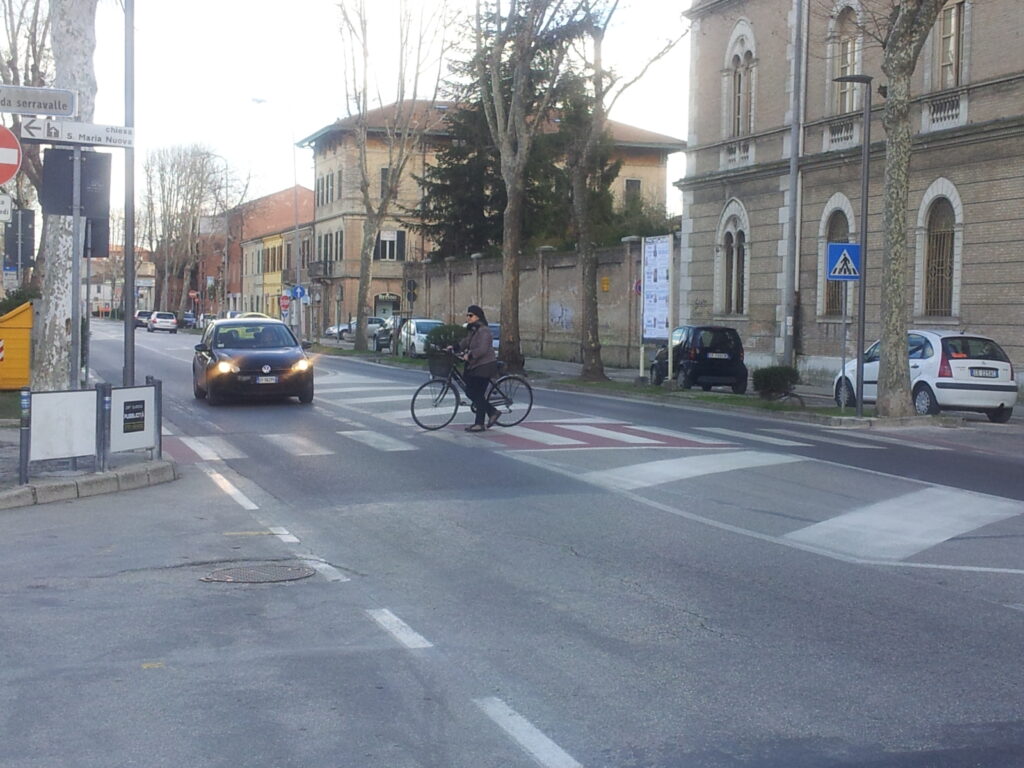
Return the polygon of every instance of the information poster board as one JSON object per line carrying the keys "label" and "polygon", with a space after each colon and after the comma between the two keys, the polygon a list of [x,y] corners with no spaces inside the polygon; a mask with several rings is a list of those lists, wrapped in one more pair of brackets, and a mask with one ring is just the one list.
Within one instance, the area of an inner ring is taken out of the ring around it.
{"label": "information poster board", "polygon": [[669,317],[670,311],[672,235],[643,238],[642,333],[642,341],[667,341],[669,330]]}
{"label": "information poster board", "polygon": [[115,452],[155,447],[157,442],[157,417],[155,405],[155,388],[149,385],[144,386],[113,388],[111,392],[110,435],[110,451]]}
{"label": "information poster board", "polygon": [[34,461],[95,455],[97,422],[96,415],[96,394],[94,390],[81,391],[35,392],[31,394],[31,419],[29,460]]}

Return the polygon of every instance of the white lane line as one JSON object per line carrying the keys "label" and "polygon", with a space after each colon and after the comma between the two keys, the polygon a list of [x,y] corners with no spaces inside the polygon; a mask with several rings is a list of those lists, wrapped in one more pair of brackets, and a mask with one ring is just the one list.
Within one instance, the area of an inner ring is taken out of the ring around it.
{"label": "white lane line", "polygon": [[545,768],[582,768],[582,765],[522,716],[497,697],[488,697],[474,700],[475,704],[511,738]]}
{"label": "white lane line", "polygon": [[639,431],[697,443],[711,447],[728,447],[723,445],[721,440],[716,440],[705,436],[687,432],[682,432],[659,427],[643,425],[630,425],[630,428]]}
{"label": "white lane line", "polygon": [[751,451],[739,451],[732,453],[718,453],[695,456],[687,456],[577,474],[578,479],[602,487],[618,490],[633,490],[680,480],[743,469],[777,465],[807,460],[799,456]]}
{"label": "white lane line", "polygon": [[247,458],[246,454],[237,449],[222,437],[214,436],[192,437],[181,436],[180,441],[197,454],[203,460],[230,460]]}
{"label": "white lane line", "polygon": [[389,609],[367,609],[366,613],[401,644],[410,649],[420,649],[434,647],[431,643],[413,630],[396,616]]}
{"label": "white lane line", "polygon": [[792,447],[810,447],[811,444],[804,442],[800,442],[735,430],[722,428],[706,427],[697,427],[701,431],[724,435],[729,437],[781,446]]}
{"label": "white lane line", "polygon": [[327,563],[318,559],[307,558],[302,560],[303,563],[314,569],[330,582],[346,582],[351,580],[335,568]]}
{"label": "white lane line", "polygon": [[346,398],[343,402],[347,405],[357,405],[403,401],[410,402],[415,390],[406,389],[404,392],[393,395],[370,397],[356,398]]}
{"label": "white lane line", "polygon": [[370,430],[351,430],[349,431],[338,431],[337,434],[364,444],[376,450],[387,452],[406,451],[417,450],[416,446],[401,440]]}
{"label": "white lane line", "polygon": [[286,433],[265,435],[265,439],[294,456],[307,456],[330,455],[334,452],[318,445],[304,436]]}
{"label": "white lane line", "polygon": [[823,549],[863,558],[902,560],[950,539],[981,527],[1024,513],[1024,503],[987,496],[983,497],[968,492],[947,488],[932,487],[863,507],[787,534],[784,538]]}
{"label": "white lane line", "polygon": [[767,430],[774,434],[788,435],[794,437],[805,439],[816,440],[836,445],[861,449],[876,450],[882,449],[882,446],[871,445],[865,443],[846,440],[832,436],[828,434],[814,434],[810,435],[794,430],[772,428]]}
{"label": "white lane line", "polygon": [[211,467],[202,462],[198,462],[196,466],[210,477],[217,486],[246,510],[255,510],[259,507],[222,475]]}
{"label": "white lane line", "polygon": [[292,534],[285,528],[276,526],[267,526],[270,533],[278,538],[283,542],[288,543],[300,543],[300,540]]}
{"label": "white lane line", "polygon": [[943,451],[952,450],[948,447],[915,442],[911,439],[905,439],[869,434],[864,434],[861,432],[856,432],[856,439],[882,443],[896,445],[906,448],[913,448],[922,450]]}
{"label": "white lane line", "polygon": [[592,425],[582,424],[566,424],[565,428],[572,431],[612,440],[629,444],[648,445],[661,444],[663,441],[617,431]]}

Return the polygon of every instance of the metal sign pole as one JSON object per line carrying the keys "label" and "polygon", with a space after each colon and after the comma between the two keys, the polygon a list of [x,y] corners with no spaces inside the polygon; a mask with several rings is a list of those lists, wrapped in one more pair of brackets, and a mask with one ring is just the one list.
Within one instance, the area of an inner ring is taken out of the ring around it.
{"label": "metal sign pole", "polygon": [[72,201],[72,251],[71,298],[72,302],[71,311],[72,326],[71,330],[72,342],[71,359],[69,367],[69,390],[79,390],[79,372],[81,364],[81,259],[80,244],[81,214],[81,148],[76,145],[73,150]]}

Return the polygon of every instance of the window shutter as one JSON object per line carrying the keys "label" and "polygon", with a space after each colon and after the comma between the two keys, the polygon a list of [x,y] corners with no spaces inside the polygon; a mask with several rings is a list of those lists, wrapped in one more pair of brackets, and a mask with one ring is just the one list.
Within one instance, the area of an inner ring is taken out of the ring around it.
{"label": "window shutter", "polygon": [[405,252],[406,232],[403,230],[398,230],[397,235],[396,257],[398,261],[405,261]]}

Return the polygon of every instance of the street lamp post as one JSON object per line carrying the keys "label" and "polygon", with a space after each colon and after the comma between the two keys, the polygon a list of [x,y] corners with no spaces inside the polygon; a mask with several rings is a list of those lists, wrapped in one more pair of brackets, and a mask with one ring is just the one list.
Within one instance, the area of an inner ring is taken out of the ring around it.
{"label": "street lamp post", "polygon": [[863,95],[861,171],[860,236],[861,257],[858,293],[856,391],[856,417],[863,417],[863,398],[866,286],[868,201],[870,160],[871,110],[872,96],[871,89],[872,77],[864,74],[855,74],[834,78],[835,83],[845,82],[864,84]]}

